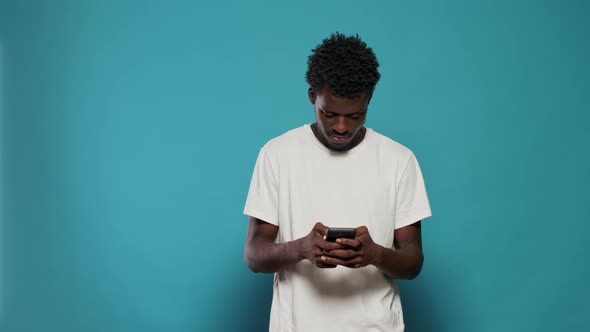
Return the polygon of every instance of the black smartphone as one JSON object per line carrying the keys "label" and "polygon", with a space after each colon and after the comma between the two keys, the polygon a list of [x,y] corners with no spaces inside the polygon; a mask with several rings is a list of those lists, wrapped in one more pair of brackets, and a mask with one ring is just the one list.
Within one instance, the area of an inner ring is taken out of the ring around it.
{"label": "black smartphone", "polygon": [[325,238],[326,241],[334,242],[339,238],[347,238],[354,239],[356,236],[356,229],[354,228],[329,228]]}

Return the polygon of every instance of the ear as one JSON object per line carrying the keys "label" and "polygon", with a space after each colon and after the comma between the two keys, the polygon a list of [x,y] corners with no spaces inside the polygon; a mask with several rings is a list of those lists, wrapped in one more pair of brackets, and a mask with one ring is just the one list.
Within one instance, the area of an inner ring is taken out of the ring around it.
{"label": "ear", "polygon": [[315,105],[316,95],[312,88],[310,87],[308,90],[308,96],[311,103]]}

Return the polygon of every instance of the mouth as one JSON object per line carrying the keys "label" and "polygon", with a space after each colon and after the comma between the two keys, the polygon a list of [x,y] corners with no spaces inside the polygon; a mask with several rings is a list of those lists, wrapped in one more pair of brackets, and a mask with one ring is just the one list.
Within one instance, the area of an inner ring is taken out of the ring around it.
{"label": "mouth", "polygon": [[343,136],[333,135],[329,135],[330,139],[334,142],[340,144],[346,143],[350,140],[350,136]]}

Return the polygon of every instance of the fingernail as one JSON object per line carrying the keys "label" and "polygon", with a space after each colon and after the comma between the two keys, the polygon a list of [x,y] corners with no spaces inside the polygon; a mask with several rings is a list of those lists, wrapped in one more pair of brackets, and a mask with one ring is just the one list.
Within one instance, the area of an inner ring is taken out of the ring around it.
{"label": "fingernail", "polygon": [[336,242],[340,244],[342,241],[341,239],[337,239]]}
{"label": "fingernail", "polygon": [[320,260],[323,261],[327,260],[326,259],[326,257],[325,256],[321,256]]}

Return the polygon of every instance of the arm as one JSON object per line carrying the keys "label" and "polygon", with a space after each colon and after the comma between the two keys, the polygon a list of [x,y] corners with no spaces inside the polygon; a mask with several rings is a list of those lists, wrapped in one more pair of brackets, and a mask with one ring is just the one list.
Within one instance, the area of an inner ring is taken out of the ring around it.
{"label": "arm", "polygon": [[334,250],[327,253],[319,259],[327,264],[336,264],[354,268],[358,268],[372,264],[391,277],[401,279],[413,279],[419,275],[423,262],[423,255],[421,237],[421,223],[419,221],[411,225],[395,230],[394,237],[394,245],[396,250],[384,247],[374,243],[365,225],[357,228],[357,239],[338,239],[337,242],[350,248],[341,250]]}
{"label": "arm", "polygon": [[373,243],[376,249],[377,253],[375,257],[374,265],[387,274],[392,277],[402,279],[413,279],[419,275],[422,267],[424,258],[423,254],[421,236],[421,224],[419,220],[418,222],[394,231],[394,245],[396,250],[388,249]]}
{"label": "arm", "polygon": [[327,264],[320,261],[319,258],[325,250],[342,248],[342,246],[336,243],[331,243],[324,241],[323,237],[327,231],[327,227],[317,222],[311,232],[306,236],[296,240],[284,243],[275,243],[274,241],[278,233],[278,226],[263,221],[253,217],[249,217],[249,222],[247,236],[245,244],[244,255],[245,260],[250,269],[255,272],[276,272],[284,268],[295,264],[304,259],[308,259],[318,267],[326,268],[335,267],[335,265]]}

